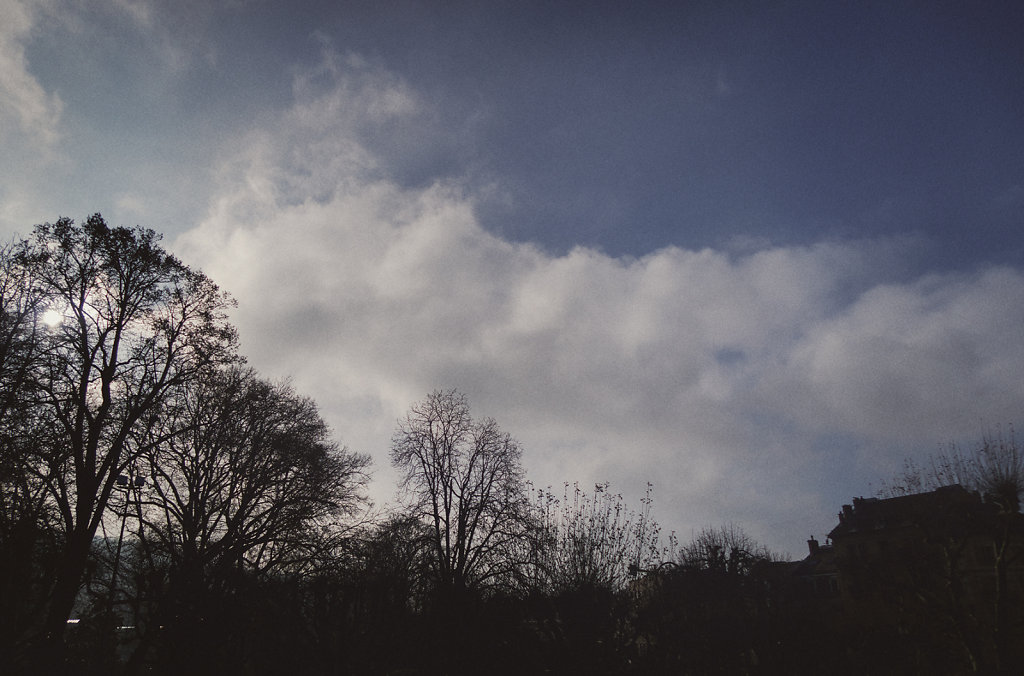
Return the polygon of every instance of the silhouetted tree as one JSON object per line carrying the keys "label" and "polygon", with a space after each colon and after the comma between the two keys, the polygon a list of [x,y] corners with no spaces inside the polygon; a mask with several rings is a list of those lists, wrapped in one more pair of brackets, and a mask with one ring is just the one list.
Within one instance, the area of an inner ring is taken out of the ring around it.
{"label": "silhouetted tree", "polygon": [[231,301],[204,275],[185,266],[158,245],[158,236],[151,230],[109,227],[98,213],[79,226],[67,218],[35,227],[33,238],[15,244],[14,259],[38,285],[42,303],[61,318],[59,324],[45,334],[35,379],[38,383],[37,424],[49,435],[33,449],[35,466],[59,519],[61,550],[42,632],[51,648],[41,654],[55,656],[82,578],[94,536],[106,511],[119,477],[145,449],[135,446],[135,435],[141,420],[162,405],[171,387],[194,378],[210,366],[235,360],[235,333],[225,316]]}
{"label": "silhouetted tree", "polygon": [[1021,497],[1024,492],[1024,450],[1017,445],[1013,428],[1010,426],[1008,435],[1004,435],[1001,430],[984,435],[979,443],[969,451],[952,443],[947,450],[930,457],[927,465],[920,465],[911,459],[905,460],[903,471],[891,480],[882,482],[880,497],[893,497],[923,493],[948,485],[960,485],[969,490],[974,491],[1006,513],[1020,512]]}
{"label": "silhouetted tree", "polygon": [[57,543],[55,515],[47,499],[35,447],[48,442],[49,428],[39,424],[37,402],[40,396],[38,376],[44,335],[47,329],[43,316],[46,308],[41,289],[25,267],[16,260],[13,248],[9,246],[0,250],[0,608],[0,654],[10,654],[18,635],[35,625],[42,594],[52,570]]}
{"label": "silhouetted tree", "polygon": [[[546,667],[558,673],[621,673],[628,652],[625,630],[629,607],[627,586],[641,571],[656,566],[659,559],[659,528],[649,515],[651,503],[650,486],[638,512],[628,508],[621,495],[614,493],[606,482],[595,486],[591,494],[576,485],[565,484],[561,498],[547,490],[534,491],[532,501],[532,536],[527,544],[529,565],[522,568],[520,582],[527,595],[523,602],[528,610],[526,624],[532,632],[519,632],[519,642],[547,654]],[[537,666],[524,663],[524,667],[533,670]]]}
{"label": "silhouetted tree", "polygon": [[501,431],[493,419],[473,421],[465,395],[452,391],[434,391],[423,401],[415,405],[400,423],[392,439],[391,460],[402,473],[402,486],[412,514],[424,521],[431,531],[433,575],[440,589],[457,592],[486,587],[509,573],[510,568],[520,562],[510,559],[514,544],[526,536],[528,510],[518,444],[510,435]]}
{"label": "silhouetted tree", "polygon": [[336,445],[313,400],[297,395],[288,385],[275,385],[262,380],[250,369],[233,368],[178,387],[161,415],[147,432],[152,441],[140,458],[139,470],[147,472],[152,506],[145,518],[145,536],[159,539],[160,548],[182,561],[194,557],[195,564],[206,570],[242,565],[251,570],[265,571],[277,568],[301,568],[316,553],[310,550],[320,545],[320,534],[353,514],[362,504],[368,458]]}
{"label": "silhouetted tree", "polygon": [[[482,601],[488,596],[500,593],[512,583],[516,569],[523,564],[521,542],[529,536],[529,513],[518,444],[510,435],[501,431],[493,419],[473,420],[465,395],[453,390],[432,392],[400,421],[392,439],[391,460],[401,474],[402,497],[407,514],[421,522],[429,532],[428,560],[432,593],[423,612],[429,619],[422,645],[422,659],[426,669],[446,673],[474,673],[490,638],[483,629]],[[460,636],[458,646],[451,646],[451,636]]]}
{"label": "silhouetted tree", "polygon": [[757,564],[778,558],[766,547],[759,544],[734,523],[715,528],[707,527],[698,532],[691,541],[680,548],[676,556],[677,565],[684,570],[705,571],[732,576],[748,576]]}
{"label": "silhouetted tree", "polygon": [[164,625],[172,643],[189,643],[194,657],[203,645],[215,653],[228,644],[223,634],[259,622],[277,622],[261,613],[246,612],[241,626],[228,627],[213,621],[244,588],[256,597],[271,590],[279,605],[287,600],[285,579],[298,580],[315,573],[325,549],[331,549],[364,501],[365,469],[370,459],[337,446],[312,400],[297,395],[289,386],[268,384],[248,369],[233,368],[176,386],[160,412],[151,418],[138,445],[146,450],[137,458],[135,471],[146,474],[145,496],[139,514],[143,550],[153,563],[166,571],[168,585],[160,600],[155,624]]}
{"label": "silhouetted tree", "polygon": [[595,485],[593,493],[589,495],[576,484],[571,487],[566,483],[561,500],[548,491],[537,490],[534,498],[535,530],[532,557],[533,586],[549,594],[584,589],[601,589],[617,592],[640,571],[656,566],[660,560],[659,539],[660,529],[650,516],[651,496],[649,484],[639,512],[629,509],[620,494],[613,494],[608,483]]}
{"label": "silhouetted tree", "polygon": [[759,544],[734,524],[716,528],[704,528],[678,550],[676,557],[648,574],[637,586],[634,628],[639,661],[643,673],[683,673],[722,674],[745,673],[755,667],[766,644],[767,624],[761,616],[764,587],[752,574],[758,565],[775,558],[767,548]]}
{"label": "silhouetted tree", "polygon": [[432,587],[430,559],[432,550],[430,531],[419,519],[400,515],[392,515],[350,538],[332,559],[325,559],[319,572],[311,582],[311,609],[312,625],[329,664],[346,666],[349,674],[393,673],[424,667],[431,648],[430,620],[423,611]]}

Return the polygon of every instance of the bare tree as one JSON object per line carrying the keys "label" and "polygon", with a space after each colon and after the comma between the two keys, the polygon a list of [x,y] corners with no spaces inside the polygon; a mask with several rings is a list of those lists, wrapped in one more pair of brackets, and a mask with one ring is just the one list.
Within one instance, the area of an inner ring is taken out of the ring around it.
{"label": "bare tree", "polygon": [[321,533],[339,524],[363,505],[368,457],[348,451],[331,440],[329,430],[312,400],[297,395],[289,386],[266,383],[248,369],[232,368],[200,381],[188,382],[177,388],[165,411],[155,422],[169,429],[154,427],[146,431],[154,441],[140,444],[150,449],[139,459],[150,482],[150,507],[144,515],[144,536],[159,540],[159,548],[181,566],[194,566],[208,574],[219,568],[241,567],[247,570],[300,569],[315,556]]}
{"label": "bare tree", "polygon": [[695,535],[690,542],[681,547],[677,554],[678,565],[685,570],[714,572],[734,576],[744,576],[749,575],[753,567],[760,562],[776,560],[776,556],[766,547],[758,543],[735,524],[728,524],[717,528],[705,527]]}
{"label": "bare tree", "polygon": [[0,606],[5,610],[0,616],[0,651],[32,622],[39,603],[38,596],[47,577],[55,543],[53,514],[46,500],[45,486],[36,467],[35,446],[47,432],[45,427],[37,424],[38,383],[36,379],[46,327],[43,317],[45,306],[39,285],[15,259],[13,246],[0,248]]}
{"label": "bare tree", "polygon": [[[143,486],[134,518],[141,528],[133,539],[137,549],[135,579],[158,580],[148,589],[135,591],[143,597],[135,605],[143,612],[132,620],[142,637],[132,662],[146,657],[157,634],[164,636],[160,644],[189,645],[192,653],[213,660],[224,658],[228,634],[238,630],[239,598],[259,594],[252,589],[279,580],[297,581],[314,572],[364,505],[367,458],[336,445],[313,400],[297,395],[288,385],[267,383],[248,368],[233,367],[179,384],[168,395],[161,410],[148,417],[139,432],[138,447],[146,449],[136,460],[130,484]],[[247,612],[248,621],[270,621]],[[176,655],[161,655],[161,661],[176,660]],[[213,619],[233,616],[219,623]]]}
{"label": "bare tree", "polygon": [[608,483],[595,485],[593,493],[589,495],[576,484],[571,487],[566,483],[561,500],[548,491],[538,490],[534,502],[537,528],[533,545],[534,585],[545,592],[558,593],[589,589],[594,590],[618,591],[641,571],[652,569],[660,562],[659,527],[650,517],[651,487],[650,483],[639,512],[627,508],[621,495],[612,492]]}
{"label": "bare tree", "polygon": [[59,643],[75,600],[92,541],[109,504],[118,478],[143,450],[133,445],[133,434],[144,417],[161,406],[169,390],[214,365],[235,360],[236,337],[224,314],[232,301],[206,277],[184,265],[160,247],[155,232],[138,228],[110,228],[98,213],[79,226],[64,217],[55,223],[36,226],[33,238],[16,244],[15,260],[37,284],[44,303],[60,322],[45,335],[36,377],[40,390],[37,409],[38,426],[49,431],[47,443],[37,445],[38,468],[59,518],[64,543],[43,629],[49,641]]}
{"label": "bare tree", "polygon": [[434,392],[414,406],[398,426],[392,440],[391,457],[393,465],[403,472],[401,483],[411,512],[431,527],[434,573],[440,588],[455,591],[488,586],[507,573],[515,562],[510,555],[514,544],[526,535],[527,504],[518,444],[510,435],[501,431],[493,419],[473,421],[465,395],[453,390]]}
{"label": "bare tree", "polygon": [[31,465],[31,450],[39,430],[34,415],[39,393],[37,378],[46,327],[43,317],[46,307],[41,289],[27,270],[16,261],[12,248],[8,246],[0,251],[0,538],[24,518],[35,519],[39,508],[40,485]]}
{"label": "bare tree", "polygon": [[1024,491],[1024,451],[1018,446],[1012,425],[1006,435],[1001,429],[985,434],[980,442],[969,451],[951,443],[947,450],[932,456],[924,466],[911,459],[906,460],[902,471],[892,481],[883,481],[879,497],[892,497],[927,492],[943,486],[960,485],[979,494],[987,501],[997,506],[1002,512],[1011,513],[1020,512],[1021,496]]}

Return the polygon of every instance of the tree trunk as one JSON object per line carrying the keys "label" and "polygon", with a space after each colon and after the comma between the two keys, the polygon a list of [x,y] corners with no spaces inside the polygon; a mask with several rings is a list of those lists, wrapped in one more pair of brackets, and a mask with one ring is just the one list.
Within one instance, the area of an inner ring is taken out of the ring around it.
{"label": "tree trunk", "polygon": [[87,563],[92,539],[91,533],[77,531],[71,534],[65,551],[58,566],[41,633],[37,641],[38,653],[35,657],[38,673],[59,673],[64,657],[64,638],[67,627],[67,622],[73,609],[81,584],[81,579]]}

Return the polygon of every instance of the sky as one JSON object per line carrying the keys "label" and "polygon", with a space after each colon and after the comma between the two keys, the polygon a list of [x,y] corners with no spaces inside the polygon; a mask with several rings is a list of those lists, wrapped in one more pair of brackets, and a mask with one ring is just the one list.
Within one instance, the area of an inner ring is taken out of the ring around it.
{"label": "sky", "polygon": [[607,482],[635,508],[650,482],[657,521],[684,541],[702,527],[733,523],[776,550],[799,557],[810,534],[824,539],[844,501],[873,494],[911,458],[921,459],[953,442],[969,447],[988,431],[1021,421],[1024,398],[1024,5],[1014,2],[383,2],[298,0],[0,0],[0,237],[26,236],[37,223],[100,212],[113,225],[141,225],[163,233],[165,246],[234,295],[242,351],[260,372],[314,398],[342,444],[374,458],[372,496],[382,506],[393,502],[396,486],[387,452],[397,419],[432,390],[458,388],[478,417],[491,417],[521,442],[527,477],[540,487]]}

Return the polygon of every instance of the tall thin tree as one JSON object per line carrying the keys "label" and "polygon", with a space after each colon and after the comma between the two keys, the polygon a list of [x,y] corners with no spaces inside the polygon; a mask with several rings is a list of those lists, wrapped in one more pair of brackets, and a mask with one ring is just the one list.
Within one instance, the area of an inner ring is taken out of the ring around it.
{"label": "tall thin tree", "polygon": [[402,486],[412,512],[431,527],[436,581],[440,587],[457,593],[472,588],[479,589],[495,583],[516,563],[510,556],[514,544],[525,536],[528,510],[519,445],[509,434],[502,432],[493,419],[472,420],[466,396],[454,390],[433,392],[423,401],[415,405],[400,423],[392,439],[391,460],[402,473]]}

